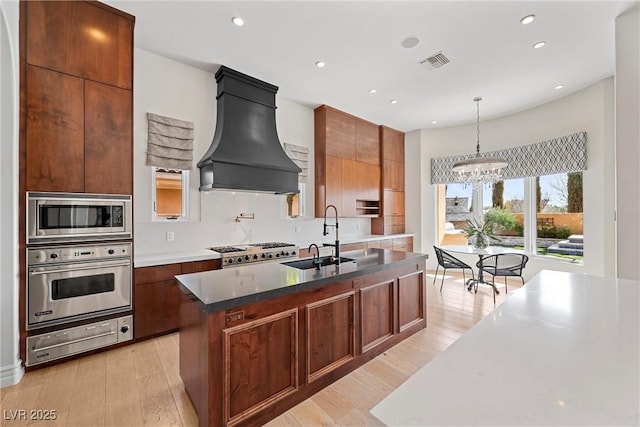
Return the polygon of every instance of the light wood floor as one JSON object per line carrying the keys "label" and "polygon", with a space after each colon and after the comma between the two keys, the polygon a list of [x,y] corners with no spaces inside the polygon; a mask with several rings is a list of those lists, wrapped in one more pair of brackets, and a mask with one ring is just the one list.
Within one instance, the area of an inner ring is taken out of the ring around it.
{"label": "light wood floor", "polygon": [[[185,391],[179,375],[179,333],[169,335],[27,373],[19,384],[1,389],[1,411],[0,426],[22,425],[91,426],[197,426],[197,416]],[[465,290],[460,276],[455,273],[447,276],[442,293],[439,292],[440,276],[434,286],[431,282],[433,275],[427,275],[428,324],[426,329],[419,332],[270,422],[267,426],[353,426],[370,425],[374,422],[368,416],[369,410],[419,369],[434,358],[494,308],[491,289],[483,286],[474,294]],[[56,421],[10,420],[17,410],[25,410],[28,419],[32,410],[56,410]],[[520,280],[509,283],[509,289],[520,287]],[[503,291],[497,298],[496,306],[504,301],[505,295]]]}

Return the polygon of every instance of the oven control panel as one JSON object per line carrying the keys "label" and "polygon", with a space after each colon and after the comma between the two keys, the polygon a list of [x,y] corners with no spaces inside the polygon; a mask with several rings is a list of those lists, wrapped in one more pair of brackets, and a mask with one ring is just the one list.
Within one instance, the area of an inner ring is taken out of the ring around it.
{"label": "oven control panel", "polygon": [[27,262],[29,266],[47,264],[54,264],[90,260],[101,260],[131,257],[132,250],[130,241],[123,243],[113,243],[89,245],[60,246],[56,247],[29,248],[27,252]]}

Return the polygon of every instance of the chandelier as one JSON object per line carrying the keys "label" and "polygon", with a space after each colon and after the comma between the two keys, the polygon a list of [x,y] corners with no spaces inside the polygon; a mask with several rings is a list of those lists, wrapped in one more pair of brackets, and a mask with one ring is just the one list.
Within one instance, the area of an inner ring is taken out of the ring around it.
{"label": "chandelier", "polygon": [[486,183],[492,183],[502,179],[502,169],[509,165],[504,159],[495,157],[481,156],[480,151],[480,142],[479,137],[480,131],[479,102],[483,99],[477,96],[474,100],[477,105],[477,143],[475,157],[455,163],[452,168],[453,172],[457,173],[457,181],[466,184],[473,184],[474,186]]}

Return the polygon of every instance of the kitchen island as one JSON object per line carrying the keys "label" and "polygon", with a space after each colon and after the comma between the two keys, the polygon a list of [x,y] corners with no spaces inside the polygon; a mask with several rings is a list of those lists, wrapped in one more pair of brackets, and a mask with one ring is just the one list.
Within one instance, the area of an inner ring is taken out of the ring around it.
{"label": "kitchen island", "polygon": [[354,261],[304,270],[281,263],[268,263],[176,276],[183,294],[180,310],[180,374],[198,415],[200,426],[237,425],[261,425],[304,400],[310,396],[426,326],[425,261],[428,255],[382,249],[366,249],[341,254]]}

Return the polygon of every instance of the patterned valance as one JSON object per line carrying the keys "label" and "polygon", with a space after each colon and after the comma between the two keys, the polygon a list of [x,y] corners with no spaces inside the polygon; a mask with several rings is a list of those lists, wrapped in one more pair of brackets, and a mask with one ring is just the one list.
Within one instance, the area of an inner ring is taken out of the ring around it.
{"label": "patterned valance", "polygon": [[194,123],[162,116],[147,112],[148,126],[147,165],[179,170],[192,170],[194,127]]}
{"label": "patterned valance", "polygon": [[296,165],[302,169],[298,176],[299,182],[302,183],[306,183],[308,175],[308,157],[309,149],[306,147],[296,145],[287,143],[284,143],[284,148],[286,153]]}
{"label": "patterned valance", "polygon": [[[505,159],[509,163],[503,172],[503,179],[509,179],[539,176],[586,170],[586,148],[587,136],[585,131],[533,144],[506,149],[483,153],[481,155]],[[456,162],[472,158],[472,155],[437,158],[431,159],[431,184],[443,184],[456,182],[456,173],[452,172],[452,167]]]}

